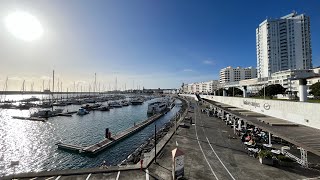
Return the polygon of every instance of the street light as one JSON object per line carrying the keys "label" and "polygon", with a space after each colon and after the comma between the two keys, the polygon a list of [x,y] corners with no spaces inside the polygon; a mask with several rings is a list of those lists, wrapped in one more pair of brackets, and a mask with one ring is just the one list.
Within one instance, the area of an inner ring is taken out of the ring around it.
{"label": "street light", "polygon": [[265,98],[265,88],[266,84],[264,84],[264,100]]}
{"label": "street light", "polygon": [[11,179],[14,179],[15,171],[16,166],[20,165],[19,164],[19,161],[11,161],[10,167],[13,167],[13,171],[14,169],[13,174],[13,178]]}

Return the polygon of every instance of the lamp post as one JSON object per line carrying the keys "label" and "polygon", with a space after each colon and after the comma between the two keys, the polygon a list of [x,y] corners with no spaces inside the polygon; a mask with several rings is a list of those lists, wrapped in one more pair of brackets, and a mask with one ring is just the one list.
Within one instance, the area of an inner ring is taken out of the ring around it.
{"label": "lamp post", "polygon": [[157,151],[156,147],[157,145],[156,140],[157,142],[156,135],[156,131],[157,133],[156,127],[156,123],[155,125],[155,130],[154,134],[155,146],[155,164],[157,164],[156,160],[157,158]]}
{"label": "lamp post", "polygon": [[16,166],[20,165],[19,164],[19,161],[11,161],[11,162],[10,166],[13,167],[13,175],[12,179],[14,179],[15,172],[16,168],[15,170]]}
{"label": "lamp post", "polygon": [[233,89],[233,98],[235,96],[234,91],[234,86]]}
{"label": "lamp post", "polygon": [[266,84],[264,84],[264,100],[265,98],[265,88]]}

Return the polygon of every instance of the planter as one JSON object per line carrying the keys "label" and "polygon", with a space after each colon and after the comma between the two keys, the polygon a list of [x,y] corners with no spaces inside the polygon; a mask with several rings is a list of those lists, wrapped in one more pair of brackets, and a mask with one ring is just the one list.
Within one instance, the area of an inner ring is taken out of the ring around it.
{"label": "planter", "polygon": [[270,159],[259,157],[259,162],[262,164],[269,165],[273,165],[273,159]]}
{"label": "planter", "polygon": [[278,162],[280,166],[289,167],[293,167],[294,166],[294,162],[292,161],[288,162],[290,161],[283,161],[279,160]]}

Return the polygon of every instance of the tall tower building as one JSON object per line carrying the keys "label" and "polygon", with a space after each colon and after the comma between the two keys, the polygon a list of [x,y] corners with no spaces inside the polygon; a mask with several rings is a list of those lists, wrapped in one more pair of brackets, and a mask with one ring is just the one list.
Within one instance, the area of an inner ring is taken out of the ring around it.
{"label": "tall tower building", "polygon": [[272,73],[285,70],[292,69],[312,69],[312,57],[310,29],[310,17],[303,14],[299,15],[295,12],[291,13],[278,19],[267,19],[260,24],[256,31],[256,38],[257,60],[257,72],[258,78],[269,77]]}

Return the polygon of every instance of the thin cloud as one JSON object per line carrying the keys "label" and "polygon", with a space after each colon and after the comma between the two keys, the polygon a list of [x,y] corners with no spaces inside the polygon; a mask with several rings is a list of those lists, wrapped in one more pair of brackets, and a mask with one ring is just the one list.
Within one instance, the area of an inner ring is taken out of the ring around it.
{"label": "thin cloud", "polygon": [[14,77],[10,77],[7,79],[15,81],[19,81],[24,80],[22,78],[15,76]]}
{"label": "thin cloud", "polygon": [[191,69],[185,69],[182,71],[187,72],[193,72],[193,70]]}
{"label": "thin cloud", "polygon": [[41,76],[41,79],[46,80],[50,80],[52,78],[48,76]]}
{"label": "thin cloud", "polygon": [[203,64],[213,65],[214,63],[214,62],[209,60],[205,60],[204,62],[203,60]]}
{"label": "thin cloud", "polygon": [[83,79],[81,82],[81,80],[79,81],[75,81],[75,84],[87,84],[88,82],[87,81],[83,81]]}

